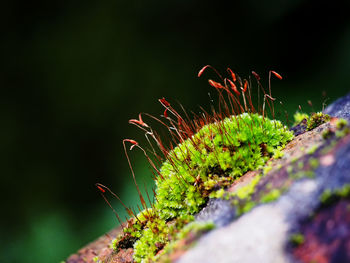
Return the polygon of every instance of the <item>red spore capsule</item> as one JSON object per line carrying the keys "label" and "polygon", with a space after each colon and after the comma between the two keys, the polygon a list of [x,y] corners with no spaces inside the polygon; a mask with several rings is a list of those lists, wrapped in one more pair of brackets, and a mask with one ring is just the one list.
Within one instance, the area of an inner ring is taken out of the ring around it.
{"label": "red spore capsule", "polygon": [[282,76],[276,72],[275,71],[271,71],[271,73],[273,73],[278,79],[282,80]]}

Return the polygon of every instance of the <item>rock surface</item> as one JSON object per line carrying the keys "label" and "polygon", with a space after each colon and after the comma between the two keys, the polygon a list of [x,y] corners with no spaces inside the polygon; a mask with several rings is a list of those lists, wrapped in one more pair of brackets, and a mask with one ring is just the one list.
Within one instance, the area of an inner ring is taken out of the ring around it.
{"label": "rock surface", "polygon": [[345,96],[338,99],[330,105],[324,110],[324,113],[328,114],[334,117],[342,118],[347,120],[350,121],[350,93]]}
{"label": "rock surface", "polygon": [[87,245],[81,249],[75,254],[71,255],[66,261],[68,263],[86,263],[95,262],[94,259],[97,256],[102,258],[107,257],[113,253],[113,249],[109,248],[112,241],[117,235],[121,230],[121,229],[122,228],[118,227],[108,233],[102,236],[95,241]]}
{"label": "rock surface", "polygon": [[[187,251],[177,251],[175,255],[169,257],[179,263],[212,262],[308,262],[350,262],[350,204],[349,195],[336,196],[335,193],[350,183],[350,134],[336,133],[335,120],[318,127],[311,131],[305,131],[303,124],[295,129],[297,136],[284,150],[284,155],[281,159],[271,160],[270,169],[261,179],[253,195],[249,198],[249,202],[254,202],[255,206],[250,212],[240,214],[239,205],[226,200],[211,199],[207,205],[196,217],[197,221],[213,221],[218,227],[198,239],[196,244]],[[93,257],[97,255],[102,262],[132,262],[132,249],[127,249],[114,252],[108,247],[112,238],[116,236],[119,230],[115,230],[109,234],[92,243],[67,259],[66,263],[85,262],[94,262]],[[350,94],[329,105],[324,111],[332,116],[344,118],[350,120]],[[252,171],[244,175],[226,191],[233,193],[252,182],[263,171]],[[275,201],[267,203],[262,202],[262,196],[272,189],[282,189]],[[322,134],[326,130],[330,136],[324,140]]]}

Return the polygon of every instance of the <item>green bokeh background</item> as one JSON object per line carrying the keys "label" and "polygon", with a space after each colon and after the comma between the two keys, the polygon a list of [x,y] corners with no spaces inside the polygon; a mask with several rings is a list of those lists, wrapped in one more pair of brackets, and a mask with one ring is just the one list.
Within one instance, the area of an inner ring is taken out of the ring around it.
{"label": "green bokeh background", "polygon": [[[117,225],[115,217],[93,186],[97,181],[109,186],[129,205],[135,205],[137,198],[121,143],[123,138],[132,138],[142,141],[143,134],[128,124],[128,119],[137,117],[138,112],[147,112],[159,116],[163,109],[156,100],[164,96],[171,102],[180,101],[186,109],[199,112],[198,105],[209,106],[208,92],[213,92],[205,80],[216,76],[208,71],[202,79],[195,77],[202,65],[211,64],[222,73],[229,66],[245,78],[253,70],[260,74],[266,87],[269,68],[283,74],[284,81],[273,80],[273,95],[282,101],[291,116],[300,104],[306,112],[313,110],[307,105],[307,100],[312,100],[315,110],[320,110],[324,101],[328,103],[350,91],[350,30],[349,1],[302,1],[298,0],[238,1],[142,1],[103,1],[4,1],[1,10],[1,51],[0,139],[1,195],[0,262],[59,262],[81,247]],[[130,153],[140,185],[151,184],[151,174],[141,152]],[[121,206],[114,200],[113,205],[123,214]]]}

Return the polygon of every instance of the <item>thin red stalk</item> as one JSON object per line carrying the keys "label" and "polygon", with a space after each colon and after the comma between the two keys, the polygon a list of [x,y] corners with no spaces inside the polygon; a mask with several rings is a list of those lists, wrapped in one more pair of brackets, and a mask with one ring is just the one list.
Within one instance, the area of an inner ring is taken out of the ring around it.
{"label": "thin red stalk", "polygon": [[122,221],[115,209],[114,209],[110,203],[101,191],[100,193],[101,195],[104,200],[112,210],[116,216],[118,221],[121,226],[124,232],[124,229]]}
{"label": "thin red stalk", "polygon": [[[287,111],[286,111],[283,103],[282,102],[281,100],[280,103],[282,106],[283,110],[285,114],[285,116],[287,123],[288,128],[290,125]],[[299,104],[300,110],[301,108]]]}
{"label": "thin red stalk", "polygon": [[[218,164],[219,162],[216,146],[215,148],[215,143],[212,143],[213,147],[213,152],[215,157],[217,161]],[[209,126],[210,138],[211,138],[213,134]]]}
{"label": "thin red stalk", "polygon": [[147,198],[151,207],[153,210],[154,212],[154,206],[150,199],[146,184],[144,181],[144,186]]}
{"label": "thin red stalk", "polygon": [[149,134],[154,140],[153,130],[152,132],[149,132],[145,133],[145,137],[150,146],[151,146],[152,152],[158,162],[162,162],[162,158],[157,154],[153,146],[153,145],[148,137]]}
{"label": "thin red stalk", "polygon": [[[274,71],[269,71],[269,94],[271,98],[272,98],[271,89],[271,73]],[[274,104],[272,99],[272,115],[272,116],[274,120]]]}
{"label": "thin red stalk", "polygon": [[99,183],[94,184],[100,189],[100,188],[104,188],[102,189],[106,190],[114,196],[122,205],[130,216],[134,216],[138,221],[137,215],[133,213],[131,209],[126,206],[119,197],[119,196],[115,194],[111,189],[106,186]]}
{"label": "thin red stalk", "polygon": [[162,179],[164,179],[162,175],[153,162],[147,154],[145,150],[139,145],[137,143],[136,147],[140,149],[141,151],[142,149],[142,151],[146,157],[148,161],[153,168]]}
{"label": "thin red stalk", "polygon": [[[133,179],[137,189],[141,203],[144,207],[146,210],[145,202],[140,190],[137,184],[135,175],[131,164],[130,159],[127,152],[125,142],[129,140],[128,139],[124,139],[123,142],[124,151],[127,158],[130,169],[132,173]],[[138,145],[137,143],[136,145]],[[135,144],[134,145],[135,147]]]}
{"label": "thin red stalk", "polygon": [[187,123],[189,123],[192,127],[192,132],[194,135],[195,131],[196,133],[195,128],[192,121],[189,117],[189,116],[186,111],[182,104],[180,104],[180,106],[184,113],[186,117],[187,121]]}
{"label": "thin red stalk", "polygon": [[158,202],[157,195],[155,190],[156,189],[152,188],[152,192],[154,193],[154,199],[155,197],[157,204]]}

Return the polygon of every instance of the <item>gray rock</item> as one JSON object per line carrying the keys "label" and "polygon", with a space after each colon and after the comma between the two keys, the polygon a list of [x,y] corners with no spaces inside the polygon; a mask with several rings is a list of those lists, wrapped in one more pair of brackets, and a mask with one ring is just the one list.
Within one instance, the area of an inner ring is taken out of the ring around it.
{"label": "gray rock", "polygon": [[177,263],[193,263],[197,262],[206,263],[218,262],[223,263],[257,263],[278,263],[289,262],[288,258],[285,254],[285,244],[291,227],[290,216],[295,214],[301,203],[303,206],[302,212],[298,211],[300,215],[304,215],[308,213],[309,209],[315,205],[314,198],[317,188],[314,180],[305,180],[294,185],[287,194],[274,203],[259,206],[225,227],[219,228],[202,237],[194,248],[186,253]]}
{"label": "gray rock", "polygon": [[212,221],[218,227],[224,226],[231,222],[234,219],[235,215],[235,209],[231,206],[229,201],[224,200],[220,199],[210,199],[208,203],[205,208],[202,209],[196,216],[196,221],[203,222],[208,221]]}
{"label": "gray rock", "polygon": [[349,121],[350,121],[350,93],[345,96],[338,99],[330,105],[324,110],[324,113],[328,114],[335,117],[343,118]]}

